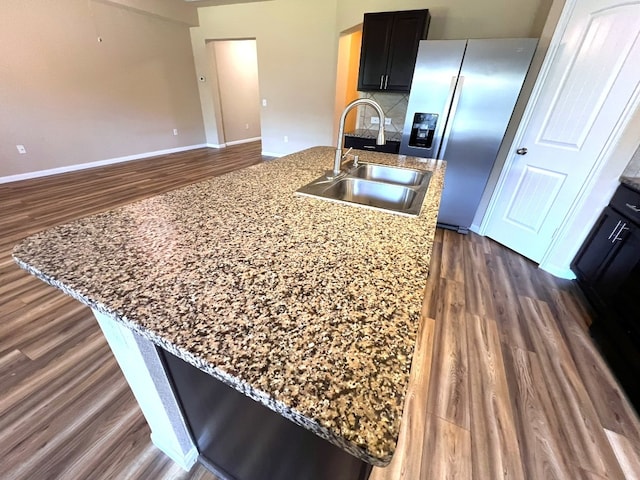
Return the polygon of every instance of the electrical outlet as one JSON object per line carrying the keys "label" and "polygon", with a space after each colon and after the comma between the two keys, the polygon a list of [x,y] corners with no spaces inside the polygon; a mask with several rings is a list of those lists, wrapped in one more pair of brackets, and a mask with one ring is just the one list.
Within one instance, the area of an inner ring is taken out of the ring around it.
{"label": "electrical outlet", "polygon": [[378,125],[380,122],[380,121],[379,117],[375,116],[376,117],[371,117],[370,122],[370,123],[374,125]]}
{"label": "electrical outlet", "polygon": [[288,140],[288,136],[284,136],[284,142],[287,143],[288,143],[289,139]]}
{"label": "electrical outlet", "polygon": [[26,154],[26,150],[24,146],[25,145],[16,145],[17,151],[18,149],[19,154]]}
{"label": "electrical outlet", "polygon": [[384,124],[387,125],[391,125],[392,123],[392,119],[390,118],[385,118],[385,120]]}
{"label": "electrical outlet", "polygon": [[265,107],[267,106],[267,99],[262,99],[262,106]]}
{"label": "electrical outlet", "polygon": [[245,129],[248,130],[249,128],[249,123],[246,123],[245,125]]}
{"label": "electrical outlet", "polygon": [[175,129],[174,127],[173,131],[173,135],[176,136],[179,134],[178,129]]}

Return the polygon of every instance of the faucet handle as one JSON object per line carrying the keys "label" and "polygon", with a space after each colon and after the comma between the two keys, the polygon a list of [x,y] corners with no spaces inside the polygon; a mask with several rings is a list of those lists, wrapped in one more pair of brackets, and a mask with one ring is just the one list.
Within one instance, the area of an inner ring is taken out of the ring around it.
{"label": "faucet handle", "polygon": [[358,167],[359,157],[358,155],[353,155],[354,158],[353,163],[353,167]]}
{"label": "faucet handle", "polygon": [[349,149],[343,154],[342,155],[342,159],[345,159],[348,155],[349,157],[351,150],[352,152],[353,147],[349,147]]}

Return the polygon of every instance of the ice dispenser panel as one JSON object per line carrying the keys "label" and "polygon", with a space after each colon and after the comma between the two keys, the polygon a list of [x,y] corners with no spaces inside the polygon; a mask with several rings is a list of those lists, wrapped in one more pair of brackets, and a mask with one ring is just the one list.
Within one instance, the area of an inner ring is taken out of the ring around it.
{"label": "ice dispenser panel", "polygon": [[409,146],[422,148],[431,149],[433,142],[436,126],[438,119],[438,114],[428,113],[415,113],[414,115],[411,133],[409,141]]}

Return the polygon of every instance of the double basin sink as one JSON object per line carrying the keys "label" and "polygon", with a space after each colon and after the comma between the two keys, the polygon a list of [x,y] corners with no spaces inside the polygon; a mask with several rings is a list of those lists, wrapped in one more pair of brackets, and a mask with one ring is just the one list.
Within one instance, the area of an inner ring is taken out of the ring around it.
{"label": "double basin sink", "polygon": [[300,188],[296,191],[297,195],[309,196],[331,201],[350,204],[409,216],[415,216],[419,215],[432,172],[402,167],[397,167],[368,163],[361,163],[358,165],[348,164],[346,170],[336,177],[325,175]]}

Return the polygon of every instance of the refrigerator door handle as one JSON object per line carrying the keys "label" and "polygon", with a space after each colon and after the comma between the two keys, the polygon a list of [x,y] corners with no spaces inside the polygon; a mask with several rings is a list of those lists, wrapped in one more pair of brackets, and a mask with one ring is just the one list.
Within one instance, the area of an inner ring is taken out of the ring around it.
{"label": "refrigerator door handle", "polygon": [[[452,125],[455,118],[456,111],[458,106],[465,78],[462,74],[459,77],[453,77],[452,85],[453,93],[453,98],[451,102],[451,107],[448,115],[443,138],[440,149],[436,158],[443,159],[446,151],[446,149],[452,129]],[[454,80],[457,78],[457,84]]]}
{"label": "refrigerator door handle", "polygon": [[458,75],[451,76],[450,86],[443,109],[436,127],[436,130],[434,134],[433,158],[441,158],[438,154],[442,144],[443,135],[445,134],[447,113],[446,113],[451,107],[454,97],[458,80]]}

